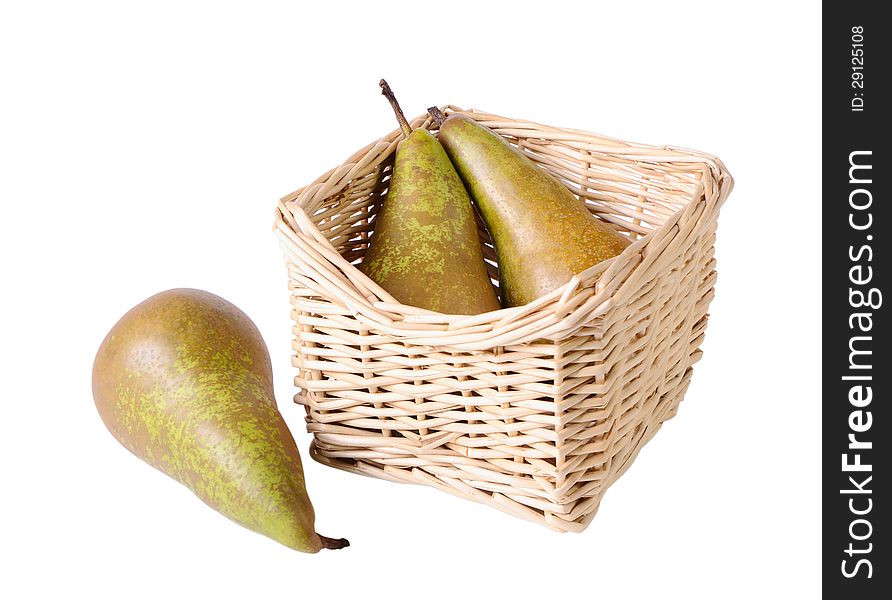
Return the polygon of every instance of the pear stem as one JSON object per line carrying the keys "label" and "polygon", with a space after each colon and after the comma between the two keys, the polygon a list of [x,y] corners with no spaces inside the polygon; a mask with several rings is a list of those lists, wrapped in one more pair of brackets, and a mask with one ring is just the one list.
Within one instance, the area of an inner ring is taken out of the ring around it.
{"label": "pear stem", "polygon": [[412,132],[411,127],[406,119],[400,106],[396,99],[394,94],[386,80],[381,79],[379,83],[383,94],[391,104],[403,133],[404,137],[408,137]]}
{"label": "pear stem", "polygon": [[438,107],[434,106],[427,109],[427,111],[431,116],[436,123],[438,127],[445,121],[446,117]]}
{"label": "pear stem", "polygon": [[340,549],[346,547],[350,545],[348,540],[343,538],[337,539],[330,538],[317,534],[321,541],[323,549]]}

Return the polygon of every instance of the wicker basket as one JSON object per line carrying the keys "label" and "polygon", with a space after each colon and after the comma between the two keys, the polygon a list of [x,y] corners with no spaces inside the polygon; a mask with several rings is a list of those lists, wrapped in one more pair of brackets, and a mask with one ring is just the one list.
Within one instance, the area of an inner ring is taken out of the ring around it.
{"label": "wicker basket", "polygon": [[[310,454],[318,461],[338,468],[395,481],[429,485],[562,531],[581,531],[590,522],[607,487],[628,468],[640,449],[677,410],[699,357],[715,278],[713,253],[717,214],[733,183],[720,160],[699,152],[626,143],[577,130],[556,128],[449,106],[444,112],[463,112],[506,138],[569,187],[591,211],[634,241],[620,256],[586,270],[561,288],[528,305],[472,316],[444,315],[400,304],[356,268],[366,249],[376,213],[386,193],[399,130],[360,150],[344,163],[279,202],[275,226],[285,254],[293,307],[297,402],[306,406],[308,430],[315,435]],[[479,229],[493,280],[499,278],[496,257],[484,228]],[[426,116],[414,119],[413,127],[434,128]]]}

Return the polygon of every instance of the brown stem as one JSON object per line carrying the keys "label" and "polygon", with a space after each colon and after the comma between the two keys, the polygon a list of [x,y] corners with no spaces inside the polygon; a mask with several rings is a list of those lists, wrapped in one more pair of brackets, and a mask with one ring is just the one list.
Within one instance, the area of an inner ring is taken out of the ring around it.
{"label": "brown stem", "polygon": [[320,541],[321,539],[323,549],[340,549],[346,547],[350,545],[348,540],[343,538],[339,539],[334,539],[319,535]]}
{"label": "brown stem", "polygon": [[386,80],[381,79],[379,83],[383,94],[391,104],[403,133],[406,138],[412,133],[412,129],[407,121],[399,104],[396,99],[394,94]]}
{"label": "brown stem", "polygon": [[429,113],[436,123],[438,127],[445,121],[446,117],[438,107],[434,106],[427,109],[428,113]]}

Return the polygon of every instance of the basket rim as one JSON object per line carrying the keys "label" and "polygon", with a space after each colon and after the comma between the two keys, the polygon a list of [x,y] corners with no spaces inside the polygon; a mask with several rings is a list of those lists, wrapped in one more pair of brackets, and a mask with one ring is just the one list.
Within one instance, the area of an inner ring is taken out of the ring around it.
{"label": "basket rim", "polygon": [[[623,290],[635,271],[652,262],[670,245],[672,231],[696,216],[699,228],[710,226],[733,187],[733,179],[720,159],[700,151],[665,145],[657,146],[629,142],[582,130],[549,126],[531,121],[504,117],[473,108],[466,111],[452,104],[439,107],[447,114],[462,113],[478,120],[486,119],[514,127],[518,133],[537,131],[537,137],[574,143],[587,151],[621,155],[625,158],[648,162],[686,162],[703,164],[703,174],[690,198],[654,230],[634,241],[621,254],[590,267],[551,292],[523,306],[504,308],[475,315],[451,315],[402,304],[341,256],[310,219],[306,205],[321,194],[326,198],[343,190],[356,172],[388,157],[402,138],[401,129],[396,129],[356,152],[343,163],[320,176],[313,182],[280,199],[276,208],[273,228],[288,259],[301,256],[301,266],[323,279],[323,285],[367,328],[397,338],[404,343],[423,346],[449,346],[459,350],[481,350],[538,339],[555,339],[564,337],[586,322],[607,312],[613,303],[622,302]],[[433,121],[427,113],[410,120],[412,127],[432,129]]]}

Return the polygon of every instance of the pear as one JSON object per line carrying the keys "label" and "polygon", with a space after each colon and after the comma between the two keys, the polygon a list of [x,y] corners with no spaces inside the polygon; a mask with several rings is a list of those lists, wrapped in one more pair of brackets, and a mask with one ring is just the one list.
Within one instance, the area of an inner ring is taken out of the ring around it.
{"label": "pear", "polygon": [[591,214],[582,202],[557,180],[494,132],[464,115],[454,113],[446,117],[435,107],[428,110],[440,126],[438,138],[467,188],[493,240],[499,262],[502,305],[506,307],[524,305],[565,284],[576,274],[598,263],[621,253],[630,242]]}
{"label": "pear", "polygon": [[98,350],[93,369],[93,395],[98,412],[111,434],[133,454],[186,486],[211,507],[236,522],[296,550],[314,553],[322,548],[343,548],[349,542],[322,537],[314,531],[314,511],[306,492],[300,457],[294,441],[275,403],[270,359],[261,335],[249,317],[231,303],[208,292],[191,289],[174,289],[154,295],[129,311],[112,328]]}
{"label": "pear", "polygon": [[382,91],[391,103],[404,136],[398,145],[388,193],[376,220],[374,232],[360,269],[401,303],[449,314],[475,314],[500,309],[500,304],[486,269],[471,200],[462,182],[437,139],[425,129],[411,129],[385,80],[381,80]]}

